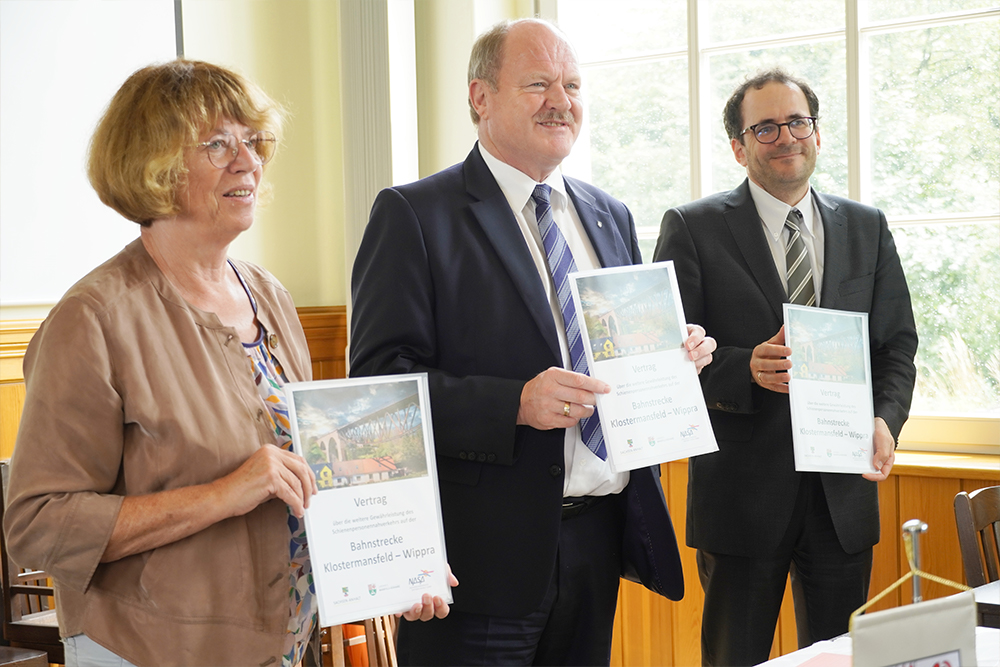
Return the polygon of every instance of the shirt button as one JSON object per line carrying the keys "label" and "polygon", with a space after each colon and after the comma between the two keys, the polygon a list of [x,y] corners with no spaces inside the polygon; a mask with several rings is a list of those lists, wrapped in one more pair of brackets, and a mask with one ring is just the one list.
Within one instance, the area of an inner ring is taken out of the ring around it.
{"label": "shirt button", "polygon": [[273,349],[278,349],[278,338],[275,333],[271,333],[268,338],[268,345]]}
{"label": "shirt button", "polygon": [[559,476],[562,472],[562,468],[557,465],[552,465],[549,469],[550,475],[554,477]]}

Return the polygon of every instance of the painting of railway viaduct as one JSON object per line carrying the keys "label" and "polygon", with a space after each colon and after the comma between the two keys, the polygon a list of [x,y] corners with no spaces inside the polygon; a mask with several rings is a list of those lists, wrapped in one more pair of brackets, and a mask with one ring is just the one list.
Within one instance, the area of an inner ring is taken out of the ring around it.
{"label": "painting of railway viaduct", "polygon": [[295,392],[295,416],[305,457],[315,473],[321,490],[393,480],[427,476],[427,468],[423,432],[423,419],[416,380],[371,384],[348,384]]}
{"label": "painting of railway viaduct", "polygon": [[848,313],[817,308],[789,308],[788,313],[788,324],[792,349],[792,376],[797,379],[856,384],[865,384],[867,380],[864,349],[867,332],[862,318],[856,313]]}
{"label": "painting of railway viaduct", "polygon": [[648,269],[605,273],[577,278],[577,283],[591,348],[595,360],[626,357],[679,348],[682,342],[668,269]]}

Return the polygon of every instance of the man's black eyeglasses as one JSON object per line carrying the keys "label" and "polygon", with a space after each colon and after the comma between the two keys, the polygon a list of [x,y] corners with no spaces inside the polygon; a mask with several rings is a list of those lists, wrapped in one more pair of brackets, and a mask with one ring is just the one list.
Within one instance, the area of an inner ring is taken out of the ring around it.
{"label": "man's black eyeglasses", "polygon": [[801,140],[809,138],[814,132],[816,117],[801,117],[785,123],[775,123],[771,122],[761,123],[747,127],[740,134],[752,131],[758,142],[764,144],[774,143],[780,137],[780,127],[787,126],[791,137]]}

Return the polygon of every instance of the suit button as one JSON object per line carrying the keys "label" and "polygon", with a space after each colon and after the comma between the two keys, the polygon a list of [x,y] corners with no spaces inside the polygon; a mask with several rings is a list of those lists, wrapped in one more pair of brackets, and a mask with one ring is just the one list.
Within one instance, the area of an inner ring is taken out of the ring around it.
{"label": "suit button", "polygon": [[725,404],[721,402],[717,402],[715,406],[719,409],[725,409],[724,405]]}
{"label": "suit button", "polygon": [[496,455],[492,453],[490,453],[487,457],[487,462],[494,462],[496,459]]}
{"label": "suit button", "polygon": [[459,453],[459,457],[461,460],[465,460],[469,457],[467,455],[464,451]]}
{"label": "suit button", "polygon": [[271,349],[277,349],[278,345],[278,337],[275,333],[271,333],[268,338],[268,344]]}
{"label": "suit button", "polygon": [[554,477],[559,476],[562,472],[562,468],[558,465],[552,465],[549,469],[550,475]]}
{"label": "suit button", "polygon": [[485,462],[487,458],[486,454],[484,453],[479,453],[477,459],[480,462]]}

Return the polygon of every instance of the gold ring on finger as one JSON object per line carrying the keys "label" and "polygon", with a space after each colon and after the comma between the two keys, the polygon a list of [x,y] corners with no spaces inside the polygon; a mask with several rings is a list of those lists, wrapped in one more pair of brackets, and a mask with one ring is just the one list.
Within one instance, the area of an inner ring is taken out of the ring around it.
{"label": "gold ring on finger", "polygon": [[570,402],[566,402],[564,403],[563,414],[564,416],[568,417],[570,416],[571,404]]}

